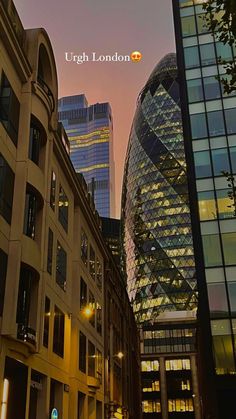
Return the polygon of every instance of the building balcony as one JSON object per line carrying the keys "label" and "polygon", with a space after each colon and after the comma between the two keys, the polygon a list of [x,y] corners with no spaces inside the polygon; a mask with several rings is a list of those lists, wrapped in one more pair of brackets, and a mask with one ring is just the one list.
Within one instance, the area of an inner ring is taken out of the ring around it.
{"label": "building balcony", "polygon": [[18,324],[17,335],[17,339],[18,339],[30,345],[30,347],[31,347],[35,348],[37,343],[37,338],[36,331],[30,327],[22,324]]}
{"label": "building balcony", "polygon": [[96,391],[100,388],[101,384],[99,378],[95,378],[95,377],[88,376],[87,379],[87,384],[89,388],[90,393],[96,393]]}

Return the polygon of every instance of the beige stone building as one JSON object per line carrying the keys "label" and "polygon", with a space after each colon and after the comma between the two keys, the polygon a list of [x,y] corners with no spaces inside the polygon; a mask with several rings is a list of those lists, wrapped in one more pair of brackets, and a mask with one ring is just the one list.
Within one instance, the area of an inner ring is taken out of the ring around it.
{"label": "beige stone building", "polygon": [[[75,173],[69,157],[69,143],[63,128],[58,122],[57,111],[58,88],[55,61],[50,41],[46,32],[42,29],[24,30],[12,0],[0,0],[0,401],[0,419],[101,419],[105,417],[132,418],[138,419],[139,404],[138,399],[139,390],[138,377],[137,333],[124,285],[116,269],[110,270],[113,262],[101,235],[100,221],[82,178]],[[108,342],[108,327],[113,328],[107,317],[113,312],[109,301],[116,301],[121,323],[117,326],[119,341],[111,335]],[[124,385],[130,390],[135,376],[137,399],[132,392],[128,397]],[[117,368],[122,380],[114,381],[114,364]],[[117,297],[117,280],[123,297]],[[106,300],[108,285],[111,300]],[[124,359],[115,359],[120,351]],[[134,360],[132,368],[128,360]]]}

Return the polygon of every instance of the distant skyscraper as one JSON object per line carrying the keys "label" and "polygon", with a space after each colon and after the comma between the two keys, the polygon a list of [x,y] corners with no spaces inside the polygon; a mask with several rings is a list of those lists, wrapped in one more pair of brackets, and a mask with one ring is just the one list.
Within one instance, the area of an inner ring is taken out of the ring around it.
{"label": "distant skyscraper", "polygon": [[168,54],[157,65],[140,94],[130,136],[126,159],[122,203],[122,226],[123,258],[127,276],[127,286],[129,295],[140,331],[141,342],[143,402],[143,418],[153,417],[164,419],[178,417],[180,411],[182,418],[200,418],[200,412],[196,368],[196,321],[197,295],[190,212],[189,204],[179,91],[175,54]]}
{"label": "distant skyscraper", "polygon": [[95,204],[100,216],[107,217],[114,215],[115,208],[114,177],[113,144],[113,128],[111,106],[107,103],[99,103],[89,106],[86,98],[84,94],[64,97],[59,100],[59,118],[63,124],[70,141],[70,153],[71,159],[76,171],[83,174],[89,190],[94,199]]}
{"label": "distant skyscraper", "polygon": [[[231,419],[235,410],[236,368],[236,215],[235,189],[236,181],[236,91],[227,96],[220,82],[219,78],[227,78],[226,69],[219,61],[232,62],[236,58],[235,47],[219,41],[217,34],[217,25],[215,34],[210,32],[204,18],[205,12],[202,5],[206,0],[173,0],[179,75],[181,86],[181,95],[184,135],[188,175],[191,184],[190,193],[190,206],[193,219],[193,233],[197,276],[199,283],[199,329],[201,333],[200,346],[202,373],[201,389],[204,409],[204,417],[226,419]],[[214,393],[209,395],[212,389],[215,389],[217,403],[210,403],[214,398]],[[219,414],[213,407],[218,404]],[[220,11],[216,19],[220,19]]]}

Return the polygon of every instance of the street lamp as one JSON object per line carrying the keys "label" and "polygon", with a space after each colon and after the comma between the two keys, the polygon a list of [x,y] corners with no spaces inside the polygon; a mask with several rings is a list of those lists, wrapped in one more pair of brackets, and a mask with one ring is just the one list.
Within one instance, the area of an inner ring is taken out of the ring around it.
{"label": "street lamp", "polygon": [[83,316],[87,318],[88,319],[89,319],[93,316],[94,312],[93,307],[92,309],[91,305],[86,305],[82,310],[82,312]]}

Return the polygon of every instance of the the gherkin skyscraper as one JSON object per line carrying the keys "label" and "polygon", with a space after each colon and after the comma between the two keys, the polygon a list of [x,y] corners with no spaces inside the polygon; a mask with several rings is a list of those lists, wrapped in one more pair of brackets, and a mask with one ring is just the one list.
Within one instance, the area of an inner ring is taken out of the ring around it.
{"label": "the gherkin skyscraper", "polygon": [[[191,360],[190,353],[196,354],[196,321],[197,295],[190,213],[181,115],[179,89],[175,54],[168,54],[156,66],[139,96],[130,136],[125,165],[122,199],[122,249],[123,264],[127,277],[127,288],[137,322],[140,328],[143,384],[143,417],[155,412],[157,417],[164,418],[173,417],[174,412],[182,412],[182,417],[197,418],[199,408],[196,396],[197,388],[192,386],[197,382],[194,355]],[[180,373],[176,377],[169,374],[170,380],[174,380],[175,386],[168,382],[167,371],[172,370]],[[176,390],[175,394],[169,395],[168,385]],[[181,371],[186,369],[185,374],[185,385]],[[174,359],[169,359],[171,353]]]}

